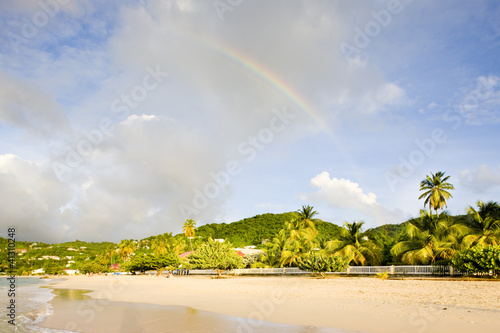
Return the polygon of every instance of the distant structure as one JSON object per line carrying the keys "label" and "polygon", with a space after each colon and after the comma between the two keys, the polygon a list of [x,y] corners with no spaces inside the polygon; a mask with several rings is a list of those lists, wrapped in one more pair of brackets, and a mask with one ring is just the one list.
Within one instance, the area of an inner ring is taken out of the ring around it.
{"label": "distant structure", "polygon": [[33,270],[31,273],[32,275],[45,274],[44,268],[40,268],[40,269]]}

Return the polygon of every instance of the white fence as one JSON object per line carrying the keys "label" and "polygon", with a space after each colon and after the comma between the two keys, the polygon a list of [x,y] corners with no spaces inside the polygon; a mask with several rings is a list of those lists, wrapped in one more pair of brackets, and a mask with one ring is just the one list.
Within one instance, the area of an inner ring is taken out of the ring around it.
{"label": "white fence", "polygon": [[[449,266],[433,266],[429,265],[427,266],[351,266],[343,272],[328,272],[325,274],[342,274],[365,275],[373,275],[379,273],[383,273],[387,272],[392,275],[443,275],[447,276],[452,275],[456,275],[458,272]],[[296,267],[286,267],[284,268],[257,268],[237,269],[226,271],[222,274],[229,275],[299,275],[310,274],[311,272],[302,270]],[[189,270],[189,275],[216,275],[216,270]]]}

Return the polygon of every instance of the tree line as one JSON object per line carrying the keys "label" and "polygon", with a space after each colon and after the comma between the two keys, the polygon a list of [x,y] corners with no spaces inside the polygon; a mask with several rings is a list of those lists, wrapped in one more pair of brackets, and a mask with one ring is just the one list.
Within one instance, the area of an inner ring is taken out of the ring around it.
{"label": "tree line", "polygon": [[[112,264],[120,264],[122,269],[138,272],[179,268],[207,268],[216,269],[220,272],[226,269],[244,267],[289,267],[296,266],[319,272],[332,269],[341,270],[350,265],[384,265],[395,264],[424,265],[431,264],[454,265],[468,271],[478,270],[477,260],[492,262],[489,267],[499,266],[498,248],[500,241],[500,205],[496,202],[477,202],[475,206],[468,206],[466,216],[452,216],[443,210],[452,196],[453,186],[443,172],[429,174],[420,184],[421,197],[424,203],[419,217],[398,225],[387,225],[363,231],[364,221],[347,222],[341,227],[317,218],[318,212],[311,206],[304,206],[295,212],[260,215],[229,224],[208,224],[197,228],[195,220],[185,220],[182,234],[165,233],[140,240],[126,239],[117,244],[111,243],[84,243],[79,241],[51,246],[40,244],[28,252],[39,258],[42,254],[57,253],[68,255],[66,248],[72,246],[79,249],[78,255],[74,254],[77,262],[69,266],[84,272],[107,272]],[[22,257],[18,260],[21,272],[27,272],[25,265],[29,263],[30,268],[44,266],[52,272],[62,270],[62,264],[51,261],[28,261]],[[261,254],[249,255],[242,259],[232,248],[253,245],[262,250]],[[192,252],[185,259],[179,256],[186,252]],[[20,242],[20,246],[28,248],[29,243]],[[5,254],[1,252],[2,266]],[[213,239],[224,239],[223,243]]]}

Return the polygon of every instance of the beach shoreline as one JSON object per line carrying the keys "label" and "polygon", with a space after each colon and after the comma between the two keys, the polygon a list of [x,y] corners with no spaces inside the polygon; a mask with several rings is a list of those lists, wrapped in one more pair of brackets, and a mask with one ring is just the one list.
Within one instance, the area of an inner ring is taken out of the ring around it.
{"label": "beach shoreline", "polygon": [[[444,331],[463,332],[496,332],[500,324],[500,285],[494,281],[461,281],[413,279],[385,280],[366,277],[336,277],[328,279],[317,279],[306,277],[232,277],[225,279],[215,279],[205,276],[182,276],[170,278],[147,276],[75,276],[50,286],[54,289],[91,290],[86,307],[68,312],[64,311],[65,303],[53,299],[54,315],[46,318],[39,326],[56,329],[68,329],[68,316],[74,315],[73,321],[80,319],[86,322],[92,331],[92,322],[116,302],[165,306],[178,306],[241,318],[241,332],[259,331],[257,319],[281,324],[336,328],[341,330],[367,332],[440,332]],[[112,312],[105,316],[114,316]]]}

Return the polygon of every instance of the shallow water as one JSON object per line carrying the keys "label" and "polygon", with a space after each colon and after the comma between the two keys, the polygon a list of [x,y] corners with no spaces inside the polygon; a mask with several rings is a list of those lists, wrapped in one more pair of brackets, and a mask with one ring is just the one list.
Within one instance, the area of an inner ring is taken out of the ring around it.
{"label": "shallow water", "polygon": [[287,332],[306,333],[346,332],[338,329],[287,325],[238,317],[227,316],[180,306],[163,306],[139,303],[119,302],[92,299],[84,294],[88,291],[76,290],[56,289],[52,292],[57,296],[52,302],[57,312],[57,316],[50,316],[41,326],[76,332],[94,332],[121,333],[156,332],[210,333],[229,332],[248,333],[252,332],[275,333],[283,333]]}
{"label": "shallow water", "polygon": [[[15,284],[15,297],[9,297],[9,293],[10,283],[4,275],[0,279],[0,332],[15,332],[24,333],[31,332],[54,333],[67,333],[70,331],[66,331],[38,328],[36,324],[42,322],[45,318],[53,313],[52,307],[50,302],[55,296],[51,289],[45,287],[57,281],[50,279],[42,279],[31,277],[16,277]],[[9,309],[7,309],[11,299],[15,299],[15,327],[7,322],[12,319],[8,317]]]}

